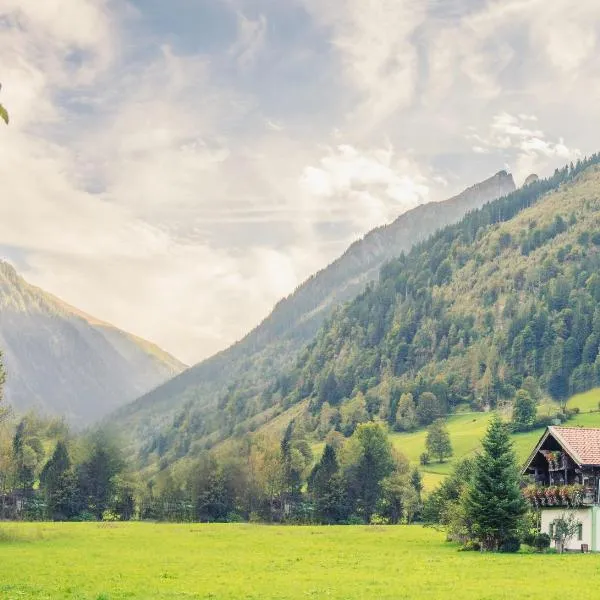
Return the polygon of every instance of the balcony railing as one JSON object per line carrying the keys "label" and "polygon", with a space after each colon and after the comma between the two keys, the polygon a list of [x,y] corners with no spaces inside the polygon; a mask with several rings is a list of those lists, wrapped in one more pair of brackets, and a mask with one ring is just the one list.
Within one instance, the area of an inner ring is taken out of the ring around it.
{"label": "balcony railing", "polygon": [[523,491],[525,498],[535,507],[553,506],[574,507],[589,505],[596,503],[595,491],[591,488],[587,488],[581,485],[557,485],[545,486],[535,485],[527,486]]}

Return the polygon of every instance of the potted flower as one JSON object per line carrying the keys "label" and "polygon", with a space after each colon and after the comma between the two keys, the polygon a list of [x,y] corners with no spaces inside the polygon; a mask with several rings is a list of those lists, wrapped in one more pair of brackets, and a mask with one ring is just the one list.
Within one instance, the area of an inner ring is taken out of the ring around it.
{"label": "potted flower", "polygon": [[557,486],[548,486],[545,491],[545,494],[548,505],[554,505],[558,503],[557,501],[559,497],[558,493],[558,489]]}

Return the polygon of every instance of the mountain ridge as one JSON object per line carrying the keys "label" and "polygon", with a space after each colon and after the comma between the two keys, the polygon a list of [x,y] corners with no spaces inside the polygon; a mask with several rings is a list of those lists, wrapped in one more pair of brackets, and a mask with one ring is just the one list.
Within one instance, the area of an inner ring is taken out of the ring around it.
{"label": "mountain ridge", "polygon": [[514,400],[518,392],[537,399],[546,398],[561,402],[569,396],[600,384],[600,157],[596,155],[555,172],[551,178],[537,181],[468,214],[457,223],[446,227],[382,267],[379,282],[369,286],[350,302],[336,310],[292,365],[280,371],[267,387],[233,383],[213,410],[202,410],[190,402],[157,434],[151,435],[141,449],[142,464],[150,467],[158,458],[160,467],[254,431],[285,427],[292,418],[300,430],[321,440],[331,433],[350,435],[358,423],[378,419],[401,431],[412,431],[460,407],[483,411]]}
{"label": "mountain ridge", "polygon": [[73,307],[58,297],[26,282],[9,262],[0,261],[0,346],[7,375],[6,398],[16,411],[21,412],[33,408],[42,412],[65,417],[76,426],[84,426],[183,370],[185,365],[155,345]]}
{"label": "mountain ridge", "polygon": [[114,422],[127,423],[128,428],[138,428],[137,436],[145,438],[156,426],[165,425],[178,407],[187,402],[203,406],[214,406],[231,381],[243,376],[252,384],[263,381],[294,360],[301,347],[308,342],[335,307],[352,298],[376,277],[381,266],[390,258],[410,249],[413,245],[442,227],[461,218],[465,213],[517,189],[512,176],[505,171],[500,171],[491,177],[466,189],[448,200],[421,205],[401,215],[393,222],[373,230],[352,244],[339,258],[304,282],[291,294],[277,303],[269,316],[243,338],[228,348],[194,366],[130,404],[118,410],[110,419]]}

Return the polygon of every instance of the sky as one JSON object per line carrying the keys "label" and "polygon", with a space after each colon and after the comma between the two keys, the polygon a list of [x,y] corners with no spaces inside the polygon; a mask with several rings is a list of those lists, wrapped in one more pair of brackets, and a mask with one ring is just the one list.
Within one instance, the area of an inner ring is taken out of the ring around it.
{"label": "sky", "polygon": [[600,115],[600,1],[581,0],[273,0],[0,0],[0,100],[10,111],[11,125],[0,129],[0,256],[12,262],[26,279],[91,314],[155,342],[190,365],[239,340],[304,279],[339,256],[351,242],[416,205],[448,197],[506,167],[520,184],[532,172],[545,175],[567,162],[600,149],[596,133]]}

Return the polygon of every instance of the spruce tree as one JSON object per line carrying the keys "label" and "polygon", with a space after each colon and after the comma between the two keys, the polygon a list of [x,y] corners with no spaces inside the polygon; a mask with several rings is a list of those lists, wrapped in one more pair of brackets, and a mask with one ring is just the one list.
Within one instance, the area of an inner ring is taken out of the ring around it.
{"label": "spruce tree", "polygon": [[483,450],[476,459],[473,478],[465,496],[464,505],[467,520],[471,523],[471,528],[475,537],[481,544],[483,550],[498,550],[502,543],[516,536],[520,520],[526,509],[525,502],[519,487],[519,471],[507,428],[496,414],[492,420],[482,443]]}
{"label": "spruce tree", "polygon": [[345,495],[339,465],[334,447],[327,443],[320,461],[314,467],[308,479],[308,487],[309,493],[314,503],[315,517],[318,522],[330,524],[338,522],[346,518],[346,506]]}
{"label": "spruce tree", "polygon": [[43,490],[46,504],[46,517],[52,520],[66,520],[75,515],[77,510],[76,485],[71,468],[71,462],[65,441],[58,441],[52,456],[43,469],[40,476],[40,485]]}
{"label": "spruce tree", "polygon": [[512,423],[515,431],[528,431],[534,427],[537,414],[537,407],[535,401],[526,390],[521,389],[517,391],[513,407]]}

